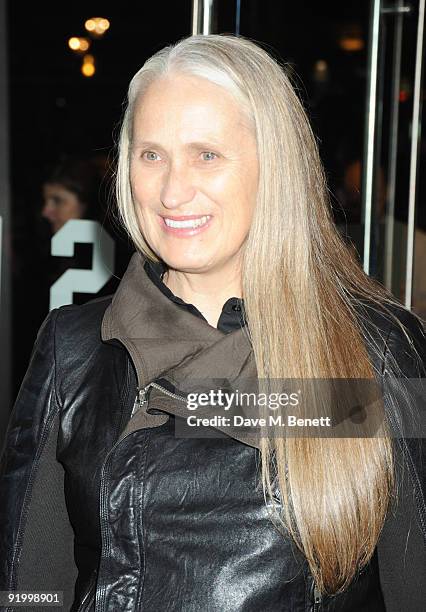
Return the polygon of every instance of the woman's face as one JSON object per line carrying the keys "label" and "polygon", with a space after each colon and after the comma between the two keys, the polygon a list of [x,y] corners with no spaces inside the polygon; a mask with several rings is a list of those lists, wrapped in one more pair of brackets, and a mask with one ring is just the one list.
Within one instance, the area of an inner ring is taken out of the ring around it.
{"label": "woman's face", "polygon": [[135,110],[131,151],[130,176],[132,192],[142,233],[153,251],[171,268],[188,273],[206,273],[221,271],[238,271],[241,252],[250,227],[257,194],[258,162],[255,136],[238,105],[228,92],[204,79],[183,75],[173,75],[156,80],[140,99]]}
{"label": "woman's face", "polygon": [[85,210],[85,205],[81,202],[76,194],[68,190],[60,184],[52,183],[45,183],[43,187],[43,198],[44,202],[41,214],[44,217],[50,222],[53,233],[56,233],[68,220],[82,218]]}

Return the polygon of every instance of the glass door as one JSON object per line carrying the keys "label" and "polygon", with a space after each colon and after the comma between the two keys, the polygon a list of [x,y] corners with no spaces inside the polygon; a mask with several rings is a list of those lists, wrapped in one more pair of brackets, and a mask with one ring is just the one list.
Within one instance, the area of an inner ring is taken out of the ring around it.
{"label": "glass door", "polygon": [[370,74],[366,113],[366,125],[364,155],[365,163],[363,200],[364,208],[364,241],[363,245],[364,267],[394,293],[407,306],[426,318],[426,274],[422,264],[426,256],[426,218],[424,174],[420,170],[425,161],[425,134],[421,132],[424,90],[422,81],[423,67],[424,0],[409,2],[399,0],[392,2],[373,0],[371,6],[369,60]]}
{"label": "glass door", "polygon": [[422,99],[424,0],[364,0],[318,2],[307,0],[295,3],[248,0],[229,2],[218,0],[213,24],[219,32],[233,31],[261,42],[265,48],[291,65],[300,77],[299,94],[307,110],[317,136],[331,191],[334,217],[341,232],[356,251],[365,270],[389,288],[406,305],[426,318],[426,276],[421,263],[426,257],[426,186],[420,167],[425,163],[426,136],[421,133]]}

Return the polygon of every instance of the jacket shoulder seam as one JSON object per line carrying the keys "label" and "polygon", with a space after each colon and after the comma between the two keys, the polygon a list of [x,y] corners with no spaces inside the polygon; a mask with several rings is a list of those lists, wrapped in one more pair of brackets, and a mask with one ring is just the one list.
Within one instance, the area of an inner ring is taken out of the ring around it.
{"label": "jacket shoulder seam", "polygon": [[58,309],[53,309],[54,317],[52,334],[53,336],[53,389],[57,405],[61,410],[62,406],[62,403],[59,396],[57,389],[57,363],[56,340],[56,333],[57,321],[60,311],[59,307]]}

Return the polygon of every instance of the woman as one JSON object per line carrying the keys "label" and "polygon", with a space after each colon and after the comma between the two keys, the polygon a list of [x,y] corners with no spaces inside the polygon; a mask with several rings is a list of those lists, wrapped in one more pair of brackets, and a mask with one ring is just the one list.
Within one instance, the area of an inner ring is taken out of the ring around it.
{"label": "woman", "polygon": [[245,438],[223,426],[221,437],[177,436],[177,426],[185,412],[185,397],[194,381],[258,379],[378,379],[390,393],[393,381],[424,378],[425,341],[421,323],[364,273],[341,240],[331,220],[326,185],[315,139],[285,70],[262,49],[242,36],[191,36],[153,55],[132,79],[120,138],[117,183],[118,212],[137,249],[115,295],[80,306],[66,306],[52,312],[43,324],[10,423],[2,470],[2,589],[63,590],[66,610],[298,611],[313,610],[420,610],[425,594],[421,578],[425,560],[425,508],[418,440],[398,438],[400,406],[388,402],[389,425],[382,436],[331,438],[263,435]]}
{"label": "woman", "polygon": [[54,234],[70,219],[96,219],[101,215],[99,197],[102,178],[102,173],[93,160],[77,159],[69,158],[56,165],[50,173],[43,185],[43,205],[41,214],[49,223]]}

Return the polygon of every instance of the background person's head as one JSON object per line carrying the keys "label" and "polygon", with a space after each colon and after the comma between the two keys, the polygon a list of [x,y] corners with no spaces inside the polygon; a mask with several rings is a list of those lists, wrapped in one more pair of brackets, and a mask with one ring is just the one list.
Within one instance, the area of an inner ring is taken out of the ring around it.
{"label": "background person's head", "polygon": [[102,177],[98,166],[91,160],[68,158],[56,165],[47,176],[42,189],[43,203],[41,214],[50,224],[52,233],[56,233],[69,219],[96,219],[99,214],[99,194]]}

